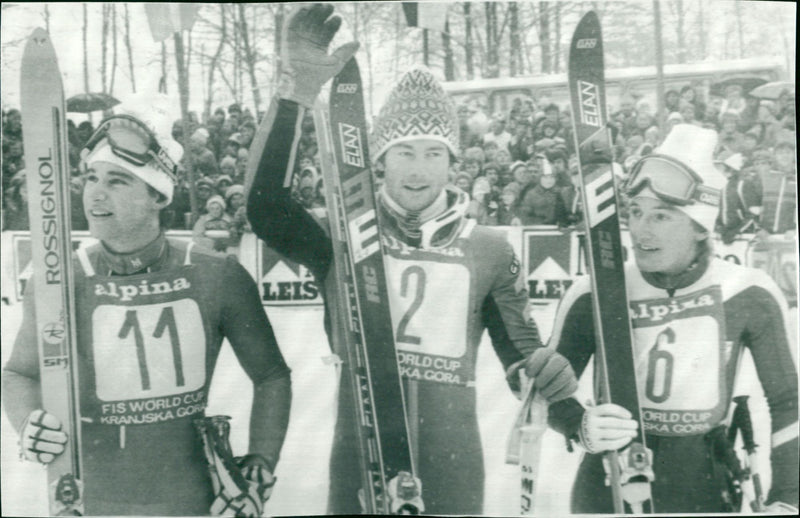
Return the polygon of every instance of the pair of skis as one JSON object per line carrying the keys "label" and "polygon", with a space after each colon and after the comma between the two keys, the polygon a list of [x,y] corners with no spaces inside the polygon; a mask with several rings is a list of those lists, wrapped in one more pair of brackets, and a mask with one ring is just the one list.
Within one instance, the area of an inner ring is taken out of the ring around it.
{"label": "pair of skis", "polygon": [[36,278],[33,295],[35,299],[36,335],[39,359],[42,408],[60,420],[68,436],[65,451],[48,465],[48,486],[49,510],[52,515],[80,515],[84,513],[81,474],[80,424],[78,406],[77,387],[75,303],[71,253],[70,204],[70,174],[67,150],[67,130],[62,80],[52,42],[46,31],[38,27],[28,39],[22,56],[20,100],[23,130],[33,270]]}
{"label": "pair of skis", "polygon": [[356,407],[363,478],[360,499],[365,512],[371,514],[418,514],[424,510],[415,465],[406,411],[405,397],[396,353],[372,173],[370,166],[362,83],[357,62],[353,57],[333,80],[328,107],[319,101],[314,112],[335,259],[334,264],[338,292],[336,309],[347,328],[341,330],[338,338],[344,340],[347,352],[346,360]]}
{"label": "pair of skis", "polygon": [[[592,283],[593,318],[596,336],[595,379],[599,403],[614,403],[627,409],[639,424],[636,437],[623,450],[605,453],[604,463],[616,514],[631,512],[637,514],[654,512],[650,484],[654,477],[652,469],[652,453],[646,447],[635,375],[634,354],[625,281],[623,251],[620,234],[618,200],[612,169],[612,151],[607,112],[604,73],[603,43],[599,19],[591,10],[580,21],[573,35],[570,48],[568,77],[575,143],[578,153],[586,234],[588,267]],[[507,462],[521,465],[521,514],[535,514],[535,492],[545,417],[546,404],[533,408],[536,397],[531,387],[510,439]]]}

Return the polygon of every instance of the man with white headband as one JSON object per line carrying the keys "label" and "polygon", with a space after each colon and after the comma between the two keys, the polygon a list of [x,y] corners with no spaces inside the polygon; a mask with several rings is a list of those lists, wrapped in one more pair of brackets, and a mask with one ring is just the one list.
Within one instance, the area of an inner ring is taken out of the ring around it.
{"label": "man with white headband", "polygon": [[[449,167],[459,150],[459,125],[454,105],[429,70],[416,67],[402,76],[375,120],[370,146],[373,162],[383,180],[378,197],[379,219],[385,241],[387,284],[406,395],[410,383],[417,383],[417,394],[409,404],[409,422],[426,513],[478,515],[482,512],[484,484],[483,457],[476,413],[475,376],[478,344],[486,327],[512,384],[518,388],[518,371],[523,370],[535,378],[540,392],[552,402],[570,396],[578,385],[566,360],[541,344],[536,327],[526,317],[527,293],[519,262],[503,235],[464,217],[469,199],[458,189],[449,186]],[[300,7],[287,17],[284,34],[282,63],[288,73],[286,85],[274,100],[260,130],[268,135],[260,154],[248,201],[248,213],[254,232],[278,252],[310,268],[326,296],[326,327],[337,356],[346,362],[348,356],[336,334],[347,324],[337,320],[334,278],[332,272],[333,250],[327,222],[315,219],[292,199],[286,178],[292,174],[304,113],[313,106],[323,84],[333,77],[356,51],[357,43],[347,43],[328,56],[328,47],[341,22],[329,4]],[[362,512],[358,496],[362,484],[352,387],[346,375],[341,377],[339,406],[330,471],[329,514],[350,514]]]}
{"label": "man with white headband", "polygon": [[[727,480],[733,444],[726,443],[732,396],[753,388],[737,386],[740,362],[746,347],[752,357],[769,407],[772,426],[771,445],[772,486],[766,501],[768,511],[782,512],[798,505],[798,449],[797,372],[791,351],[786,302],[776,284],[765,272],[715,258],[710,242],[726,180],[711,161],[718,137],[715,131],[679,123],[658,149],[637,162],[628,181],[630,235],[635,261],[626,265],[626,280],[634,342],[636,373],[647,446],[653,450],[653,507],[657,513],[698,513],[739,512],[735,486]],[[572,511],[578,513],[614,513],[610,489],[605,483],[602,453],[627,446],[639,426],[628,411],[614,404],[584,407],[573,397],[550,406],[550,425],[586,451],[573,488]],[[589,278],[581,277],[561,300],[551,339],[580,376],[596,349]],[[759,441],[766,448],[766,436]]]}
{"label": "man with white headband", "polygon": [[[291,395],[289,372],[264,312],[255,282],[234,257],[222,257],[188,243],[166,238],[159,224],[159,215],[173,197],[177,143],[158,136],[158,126],[149,119],[127,112],[104,119],[82,153],[86,179],[84,206],[91,233],[99,242],[74,253],[78,354],[83,499],[87,515],[209,515],[240,509],[241,515],[259,515],[275,481],[273,474],[287,427]],[[242,471],[244,491],[233,494],[231,488],[214,486],[195,421],[203,417],[214,367],[224,339],[228,340],[254,388],[249,450],[233,469]],[[59,419],[40,406],[39,366],[32,296],[25,297],[23,322],[3,374],[3,399],[10,421],[19,432],[22,457],[46,464],[62,453],[67,436]],[[35,272],[33,282],[41,282]]]}

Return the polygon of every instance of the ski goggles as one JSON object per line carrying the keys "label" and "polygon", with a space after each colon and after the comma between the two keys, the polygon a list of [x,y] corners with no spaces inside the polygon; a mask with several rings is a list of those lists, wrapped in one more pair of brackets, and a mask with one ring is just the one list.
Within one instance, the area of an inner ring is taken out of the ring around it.
{"label": "ski goggles", "polygon": [[86,144],[81,157],[85,159],[88,154],[96,148],[99,143],[105,139],[115,155],[136,166],[151,166],[168,175],[173,182],[177,182],[176,172],[177,168],[176,164],[168,155],[165,149],[161,147],[152,131],[136,118],[122,114],[112,116],[104,120]]}
{"label": "ski goggles", "polygon": [[650,188],[655,194],[666,201],[681,206],[690,205],[698,202],[714,206],[718,206],[720,202],[720,193],[718,189],[710,188],[704,185],[701,177],[694,171],[681,162],[666,155],[651,154],[642,158],[634,165],[627,183],[627,192],[630,197],[634,196],[646,187]]}

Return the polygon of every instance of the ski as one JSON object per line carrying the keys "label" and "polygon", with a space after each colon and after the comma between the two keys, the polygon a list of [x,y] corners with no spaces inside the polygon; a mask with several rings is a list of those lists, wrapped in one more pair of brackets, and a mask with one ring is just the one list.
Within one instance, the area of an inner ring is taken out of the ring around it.
{"label": "ski", "polygon": [[568,77],[576,148],[578,152],[586,233],[588,268],[592,283],[593,316],[597,345],[595,357],[595,381],[600,403],[614,403],[627,409],[639,424],[637,436],[624,449],[607,453],[604,462],[612,491],[615,513],[634,512],[653,512],[650,483],[654,478],[652,468],[652,453],[646,446],[637,389],[627,294],[625,285],[623,249],[621,243],[617,194],[612,171],[612,148],[608,125],[604,73],[603,43],[600,24],[596,13],[590,10],[580,21],[573,35],[569,52]]}
{"label": "ski", "polygon": [[402,382],[397,361],[382,248],[367,143],[367,131],[361,78],[357,62],[353,57],[333,80],[328,109],[319,103],[315,111],[315,124],[322,156],[321,160],[334,248],[336,281],[339,289],[337,307],[342,318],[350,326],[343,333],[347,351],[347,361],[356,403],[363,478],[362,507],[369,514],[417,514],[422,511],[421,490],[417,485]]}
{"label": "ski", "polygon": [[537,514],[536,503],[536,492],[539,479],[539,468],[542,449],[543,435],[547,428],[547,417],[548,405],[545,399],[537,393],[531,380],[524,391],[527,395],[518,415],[507,443],[506,456],[506,464],[519,465],[520,477],[520,516],[533,516]]}
{"label": "ski", "polygon": [[62,80],[53,45],[47,32],[38,27],[27,40],[21,63],[21,107],[29,208],[32,263],[36,278],[34,290],[42,404],[43,409],[57,417],[68,435],[65,451],[48,465],[48,492],[50,513],[54,515],[83,515],[80,445],[80,425],[77,394],[76,335],[70,218],[70,178],[66,140],[67,131]]}

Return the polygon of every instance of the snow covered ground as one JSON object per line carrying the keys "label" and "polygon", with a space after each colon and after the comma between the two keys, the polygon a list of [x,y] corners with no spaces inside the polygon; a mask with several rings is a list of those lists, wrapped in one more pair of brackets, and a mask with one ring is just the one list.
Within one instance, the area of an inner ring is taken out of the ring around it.
{"label": "snow covered ground", "polygon": [[[294,400],[288,433],[277,472],[278,482],[265,512],[271,515],[324,514],[326,510],[328,467],[335,415],[336,374],[333,366],[322,362],[329,351],[323,327],[322,308],[269,308],[268,313],[283,353],[292,371]],[[495,516],[519,515],[519,467],[504,464],[506,441],[520,404],[510,392],[505,382],[502,368],[485,336],[479,352],[477,366],[478,413],[486,466],[485,514]],[[18,460],[17,438],[3,410],[0,426],[1,444],[0,476],[3,516],[48,516],[45,488],[46,474],[43,467]],[[236,455],[245,453],[251,392],[245,376],[227,344],[219,359],[211,388],[208,414],[230,414],[233,418],[232,446]],[[549,430],[545,436],[537,498],[538,515],[561,516],[569,514],[569,492],[580,458],[579,453],[567,454],[563,437]],[[739,392],[753,394],[751,406],[756,427],[756,442],[761,445],[760,465],[767,488],[770,480],[768,459],[769,419],[752,364],[747,361]],[[2,364],[7,361],[21,318],[21,304],[14,304],[2,306]],[[545,338],[549,335],[555,307],[538,307],[534,315]],[[579,398],[582,402],[591,396],[590,376],[585,376],[581,383]],[[4,259],[3,294],[9,294],[7,263]],[[796,323],[796,309],[791,316]]]}

